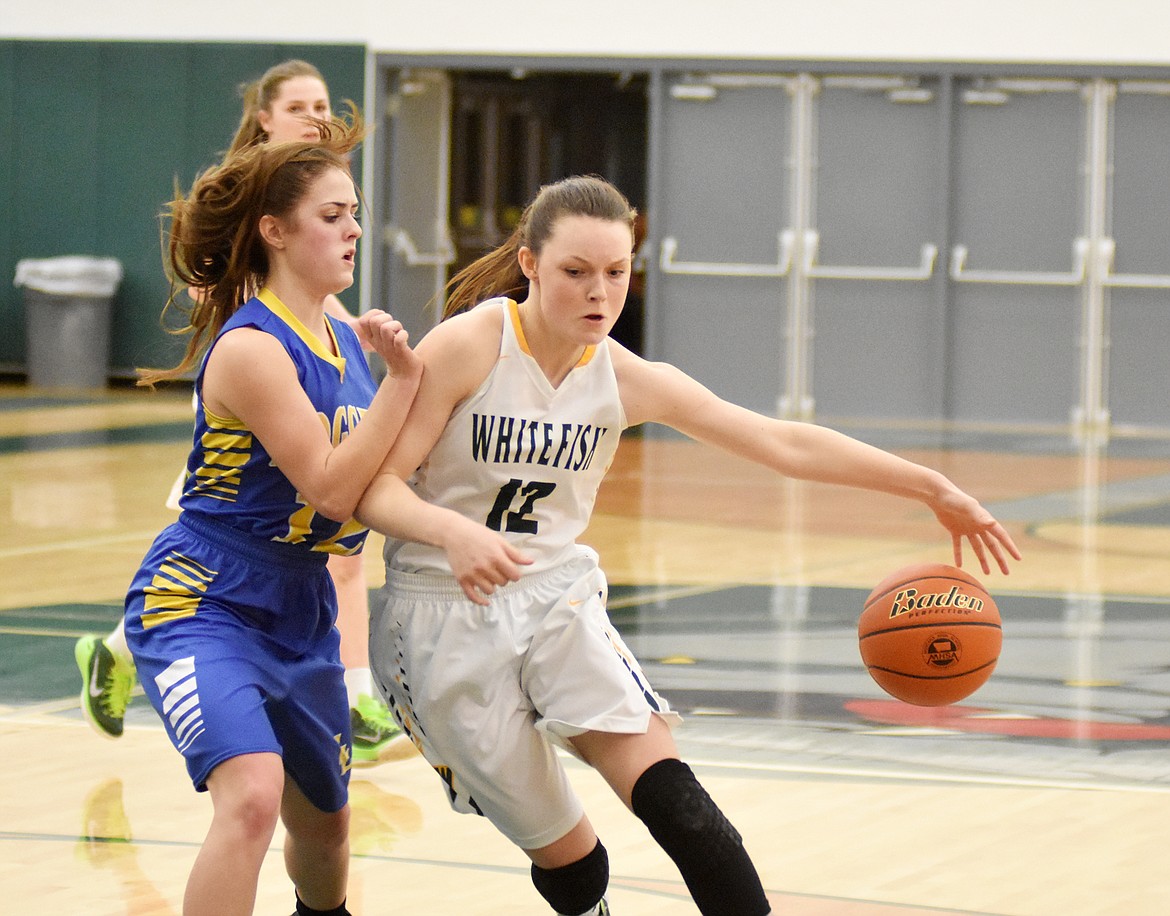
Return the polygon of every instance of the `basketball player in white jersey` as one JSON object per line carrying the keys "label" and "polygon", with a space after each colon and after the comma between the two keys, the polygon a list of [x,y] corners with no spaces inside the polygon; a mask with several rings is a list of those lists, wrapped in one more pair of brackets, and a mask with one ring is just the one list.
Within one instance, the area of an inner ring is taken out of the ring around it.
{"label": "basketball player in white jersey", "polygon": [[[592,550],[577,543],[624,428],[653,421],[789,476],[879,490],[925,502],[952,537],[956,563],[967,540],[985,570],[1020,556],[1009,535],[985,509],[941,474],[815,425],[779,421],[730,404],[672,366],[646,361],[607,337],[624,305],[631,272],[634,212],[620,192],[601,179],[577,177],[542,188],[508,242],[453,277],[444,319],[416,348],[426,367],[416,402],[385,464],[358,506],[357,519],[386,535],[387,585],[371,614],[371,663],[380,687],[403,727],[442,778],[454,809],[484,815],[531,859],[534,886],[558,914],[607,913],[608,857],[552,749],[559,744],[597,769],[677,865],[700,911],[708,916],[761,916],[772,909],[738,833],[680,759],[670,729],[678,718],[655,692],[606,616],[607,583]],[[523,301],[488,296],[526,290]]]}

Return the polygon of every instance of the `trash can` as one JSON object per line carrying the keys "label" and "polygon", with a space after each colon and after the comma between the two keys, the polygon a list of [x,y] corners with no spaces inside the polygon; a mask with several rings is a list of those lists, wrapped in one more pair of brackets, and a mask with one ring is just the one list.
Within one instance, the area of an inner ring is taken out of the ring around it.
{"label": "trash can", "polygon": [[18,262],[14,284],[23,288],[26,331],[26,352],[28,384],[40,387],[92,388],[106,386],[110,352],[111,304],[122,278],[122,265],[117,259],[82,256],[64,256],[44,259],[23,259]]}

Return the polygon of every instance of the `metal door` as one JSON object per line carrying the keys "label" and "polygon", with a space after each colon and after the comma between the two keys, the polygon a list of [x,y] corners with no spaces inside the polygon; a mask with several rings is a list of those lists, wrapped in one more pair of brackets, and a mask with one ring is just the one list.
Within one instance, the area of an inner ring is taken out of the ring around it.
{"label": "metal door", "polygon": [[906,77],[852,76],[822,78],[815,99],[814,203],[801,258],[795,267],[808,281],[812,335],[812,391],[819,420],[837,417],[940,419],[946,414],[945,300],[935,267],[945,225],[945,125],[938,86],[934,81]]}
{"label": "metal door", "polygon": [[383,269],[376,274],[375,293],[370,305],[384,308],[402,321],[415,343],[437,322],[448,265],[455,259],[448,226],[451,85],[447,73],[440,70],[403,70],[386,74],[388,92],[384,122],[389,141],[378,146],[380,166],[374,180],[384,204],[381,260]]}
{"label": "metal door", "polygon": [[1121,82],[1118,87],[1114,106],[1111,233],[1104,241],[1104,282],[1109,294],[1109,318],[1108,405],[1114,426],[1170,428],[1170,192],[1170,84],[1163,82]]}
{"label": "metal door", "polygon": [[656,281],[647,305],[646,352],[651,357],[673,363],[728,400],[770,415],[776,414],[785,391],[787,299],[786,285],[792,241],[787,229],[790,165],[790,79],[718,74],[672,75],[662,79],[651,99],[650,157],[653,207],[649,215],[648,237],[657,260]]}
{"label": "metal door", "polygon": [[1068,424],[1080,401],[1082,299],[1090,254],[1085,221],[1084,85],[1078,81],[1036,80],[959,81],[954,99],[955,143],[952,201],[953,246],[950,254],[953,318],[949,363],[953,418],[957,420]]}

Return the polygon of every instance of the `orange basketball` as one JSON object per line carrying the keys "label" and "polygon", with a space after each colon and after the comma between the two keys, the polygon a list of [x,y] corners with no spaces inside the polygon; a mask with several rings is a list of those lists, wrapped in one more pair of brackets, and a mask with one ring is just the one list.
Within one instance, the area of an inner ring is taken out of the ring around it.
{"label": "orange basketball", "polygon": [[979,581],[961,569],[943,564],[930,563],[904,567],[887,577],[869,594],[858,622],[860,655],[874,681],[891,696],[917,706],[942,706],[964,699],[988,681],[996,665],[1002,644],[1001,618],[997,605]]}

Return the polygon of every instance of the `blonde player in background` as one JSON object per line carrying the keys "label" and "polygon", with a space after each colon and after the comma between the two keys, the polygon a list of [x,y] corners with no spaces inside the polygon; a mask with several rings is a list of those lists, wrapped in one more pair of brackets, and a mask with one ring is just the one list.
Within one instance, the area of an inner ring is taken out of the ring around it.
{"label": "blonde player in background", "polygon": [[[338,620],[354,736],[354,764],[367,767],[410,751],[410,746],[372,684],[368,652],[369,597],[361,554],[350,556],[331,555],[328,565],[338,596]],[[315,141],[320,134],[311,119],[328,120],[332,114],[328,88],[319,70],[308,62],[293,59],[275,65],[255,81],[242,87],[243,107],[241,119],[226,156],[258,143],[290,141]],[[75,658],[83,680],[79,703],[87,720],[101,735],[115,739],[123,733],[125,712],[137,679],[120,621],[117,627],[104,637],[89,633],[75,643]],[[327,311],[359,330],[356,320],[334,294],[326,298]],[[166,504],[177,511],[184,473],[179,475]]]}

